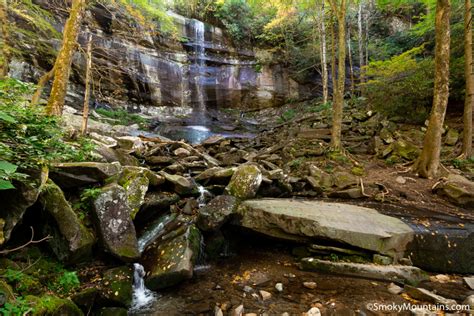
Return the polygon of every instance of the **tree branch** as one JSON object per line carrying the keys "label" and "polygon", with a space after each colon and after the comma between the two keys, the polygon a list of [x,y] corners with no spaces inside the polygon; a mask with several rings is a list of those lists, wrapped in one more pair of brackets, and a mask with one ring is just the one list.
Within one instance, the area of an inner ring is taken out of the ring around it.
{"label": "tree branch", "polygon": [[7,254],[12,252],[17,251],[21,249],[26,247],[31,244],[35,244],[40,243],[47,240],[51,239],[52,237],[49,235],[39,240],[34,240],[34,231],[33,227],[30,226],[31,232],[31,240],[26,243],[18,247],[12,249],[8,249],[0,251],[0,254]]}

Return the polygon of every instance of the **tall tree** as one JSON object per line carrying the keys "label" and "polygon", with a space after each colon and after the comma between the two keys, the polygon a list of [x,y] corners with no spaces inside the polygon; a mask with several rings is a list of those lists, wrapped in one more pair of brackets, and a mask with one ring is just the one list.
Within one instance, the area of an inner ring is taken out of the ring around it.
{"label": "tall tree", "polygon": [[445,117],[449,94],[449,72],[450,50],[450,17],[451,5],[450,0],[437,0],[436,6],[435,23],[435,72],[433,98],[433,103],[428,126],[424,139],[423,150],[415,164],[414,168],[422,177],[431,178],[437,175],[440,162],[442,128]]}
{"label": "tall tree", "polygon": [[472,155],[472,135],[473,131],[472,124],[472,114],[474,103],[474,84],[473,61],[473,51],[472,47],[473,43],[472,38],[472,7],[471,0],[465,0],[464,27],[464,39],[465,61],[465,82],[466,82],[464,111],[463,119],[464,123],[462,148],[461,157],[468,158]]}
{"label": "tall tree", "polygon": [[328,80],[327,57],[326,35],[325,16],[325,4],[324,6],[325,1],[322,1],[321,9],[320,30],[320,34],[321,64],[322,77],[323,91],[323,102],[326,103],[328,102]]}
{"label": "tall tree", "polygon": [[359,2],[358,8],[358,12],[357,16],[358,20],[358,46],[359,60],[360,82],[362,83],[364,82],[364,78],[363,67],[365,65],[364,60],[363,29],[362,23],[363,19],[363,1],[361,0]]}
{"label": "tall tree", "polygon": [[64,104],[71,67],[72,59],[77,43],[77,39],[85,6],[86,0],[73,0],[72,3],[69,17],[65,25],[63,36],[62,46],[55,61],[54,70],[54,79],[51,92],[46,109],[46,113],[50,115],[61,115],[63,110]]}
{"label": "tall tree", "polygon": [[92,59],[92,36],[93,35],[89,34],[87,45],[86,60],[86,70],[85,87],[85,91],[83,107],[83,118],[81,130],[81,134],[86,134],[87,130],[88,121],[89,113],[90,88],[91,75]]}
{"label": "tall tree", "polygon": [[0,0],[0,17],[1,29],[0,27],[1,33],[2,45],[1,49],[2,51],[2,55],[0,61],[0,79],[4,78],[8,75],[9,69],[9,65],[11,54],[9,44],[9,32],[8,11],[8,7],[7,0]]}
{"label": "tall tree", "polygon": [[345,79],[345,69],[346,47],[345,34],[346,0],[329,0],[333,12],[337,19],[338,39],[338,66],[336,86],[332,89],[334,90],[333,97],[333,117],[331,137],[331,146],[336,150],[342,149],[341,139],[342,121],[344,97]]}

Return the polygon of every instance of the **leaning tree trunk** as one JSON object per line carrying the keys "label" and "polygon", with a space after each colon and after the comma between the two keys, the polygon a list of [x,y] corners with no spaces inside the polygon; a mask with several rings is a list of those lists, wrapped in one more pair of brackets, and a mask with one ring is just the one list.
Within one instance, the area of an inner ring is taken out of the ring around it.
{"label": "leaning tree trunk", "polygon": [[424,138],[423,149],[421,154],[415,164],[415,169],[421,177],[431,178],[437,175],[440,162],[442,128],[445,116],[449,94],[449,76],[450,42],[450,0],[437,0],[435,23],[435,76],[433,102],[428,128]]}
{"label": "leaning tree trunk", "polygon": [[331,137],[331,145],[334,150],[342,150],[341,135],[344,95],[345,81],[345,61],[346,55],[345,26],[346,4],[346,0],[342,0],[339,6],[337,0],[330,0],[333,11],[337,18],[338,34],[338,64],[337,79],[336,83],[337,89],[335,90],[333,102],[333,117]]}
{"label": "leaning tree trunk", "polygon": [[53,77],[54,73],[54,68],[49,71],[43,74],[40,78],[36,86],[36,89],[32,97],[30,104],[33,107],[37,105],[38,104],[45,86]]}
{"label": "leaning tree trunk", "polygon": [[328,101],[328,80],[327,57],[326,37],[325,14],[325,10],[324,1],[322,1],[321,14],[321,22],[320,26],[321,34],[321,56],[322,74],[323,96],[323,103],[327,103]]}
{"label": "leaning tree trunk", "polygon": [[1,28],[2,46],[1,51],[2,49],[2,55],[0,61],[0,79],[4,79],[8,75],[9,69],[9,65],[11,57],[11,53],[9,45],[10,38],[9,37],[9,26],[7,8],[8,10],[7,0],[0,0],[0,18]]}
{"label": "leaning tree trunk", "polygon": [[474,88],[473,59],[473,51],[472,47],[473,43],[472,38],[472,9],[471,0],[465,0],[464,29],[465,68],[465,76],[466,86],[464,112],[463,118],[464,124],[461,157],[468,158],[472,155],[472,114],[474,102]]}
{"label": "leaning tree trunk", "polygon": [[89,113],[90,88],[91,75],[92,59],[92,35],[89,35],[88,39],[86,56],[86,70],[85,87],[85,91],[83,107],[83,118],[81,130],[82,135],[86,134],[87,130],[88,121]]}
{"label": "leaning tree trunk", "polygon": [[360,83],[364,83],[364,70],[363,68],[365,64],[364,61],[364,55],[363,38],[363,34],[362,19],[363,21],[362,14],[362,9],[363,1],[359,1],[358,14],[358,42],[359,62],[359,79]]}
{"label": "leaning tree trunk", "polygon": [[46,113],[50,115],[62,115],[67,88],[71,67],[72,59],[77,43],[77,38],[82,19],[83,12],[85,7],[85,0],[73,0],[68,20],[66,22],[64,30],[62,46],[55,61],[54,70],[54,79],[51,92],[46,109]]}

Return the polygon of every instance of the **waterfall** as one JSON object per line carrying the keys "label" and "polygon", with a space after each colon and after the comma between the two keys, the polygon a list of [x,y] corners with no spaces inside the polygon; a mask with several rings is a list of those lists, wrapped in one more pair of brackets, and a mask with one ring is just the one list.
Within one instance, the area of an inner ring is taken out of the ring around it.
{"label": "waterfall", "polygon": [[200,243],[200,247],[198,257],[195,264],[193,271],[196,272],[204,271],[209,269],[212,267],[206,262],[207,260],[205,250],[206,245],[204,241],[204,239],[201,235]]}
{"label": "waterfall", "polygon": [[195,58],[194,62],[195,74],[194,81],[196,92],[198,107],[197,109],[198,113],[198,118],[202,119],[205,118],[206,109],[205,92],[203,82],[206,78],[202,74],[205,70],[205,46],[204,39],[205,27],[204,23],[198,20],[192,19],[192,25],[194,40],[194,50]]}
{"label": "waterfall", "polygon": [[200,195],[197,200],[199,208],[200,208],[206,205],[207,201],[212,195],[209,191],[202,186],[198,184],[198,188]]}
{"label": "waterfall", "polygon": [[157,297],[155,293],[145,287],[144,279],[145,275],[145,271],[142,265],[138,264],[139,263],[134,263],[134,269],[133,292],[133,298],[131,310],[136,311],[145,308],[150,307],[153,302],[155,301]]}
{"label": "waterfall", "polygon": [[146,230],[138,240],[138,246],[140,253],[142,253],[148,245],[156,239],[156,237],[160,235],[166,225],[176,218],[176,216],[169,215],[165,215],[159,219],[154,224],[150,225],[150,228]]}

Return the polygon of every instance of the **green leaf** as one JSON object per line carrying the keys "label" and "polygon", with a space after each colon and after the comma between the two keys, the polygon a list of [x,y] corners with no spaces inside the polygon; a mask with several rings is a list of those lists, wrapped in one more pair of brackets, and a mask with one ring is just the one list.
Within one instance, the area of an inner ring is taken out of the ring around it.
{"label": "green leaf", "polygon": [[15,189],[15,188],[10,181],[0,179],[0,190],[2,190]]}
{"label": "green leaf", "polygon": [[17,166],[6,161],[0,161],[0,170],[2,170],[6,172],[7,174],[11,174],[15,172],[17,170]]}
{"label": "green leaf", "polygon": [[0,120],[2,120],[8,123],[17,123],[17,120],[13,117],[5,113],[0,112]]}

